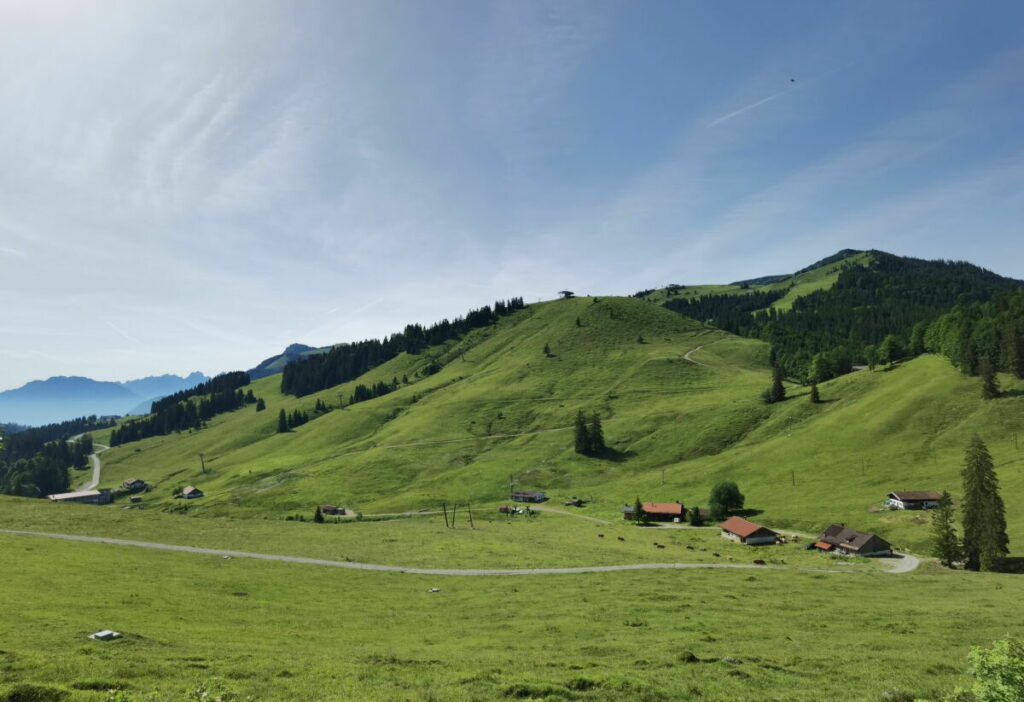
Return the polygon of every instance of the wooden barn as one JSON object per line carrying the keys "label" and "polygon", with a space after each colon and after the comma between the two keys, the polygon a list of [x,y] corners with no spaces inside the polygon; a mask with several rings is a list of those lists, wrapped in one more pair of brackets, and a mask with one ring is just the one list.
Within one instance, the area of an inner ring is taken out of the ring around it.
{"label": "wooden barn", "polygon": [[843,555],[874,556],[886,556],[892,554],[892,547],[890,543],[875,534],[857,531],[839,524],[831,524],[821,535],[817,543],[813,544],[811,548]]}
{"label": "wooden barn", "polygon": [[521,490],[512,492],[511,499],[516,502],[527,502],[538,503],[543,502],[549,499],[546,493],[539,491]]}
{"label": "wooden barn", "polygon": [[767,528],[739,517],[734,516],[719,524],[723,537],[747,545],[762,545],[775,544],[778,540],[778,534]]}
{"label": "wooden barn", "polygon": [[[663,503],[657,502],[644,502],[640,505],[650,521],[658,521],[671,522],[677,520],[681,522],[686,520],[686,509],[684,504],[680,502]],[[627,520],[636,520],[635,509],[635,505],[626,505],[622,508],[623,518]]]}

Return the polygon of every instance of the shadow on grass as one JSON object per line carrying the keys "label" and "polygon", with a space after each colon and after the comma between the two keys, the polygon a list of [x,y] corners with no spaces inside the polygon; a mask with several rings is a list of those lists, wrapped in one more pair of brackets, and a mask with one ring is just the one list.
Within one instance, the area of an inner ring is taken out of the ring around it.
{"label": "shadow on grass", "polygon": [[995,572],[1011,574],[1024,574],[1024,557],[1008,557],[1000,559]]}
{"label": "shadow on grass", "polygon": [[1007,390],[1000,391],[995,399],[1024,396],[1024,390],[1018,389],[1011,389]]}
{"label": "shadow on grass", "polygon": [[601,452],[594,455],[594,457],[615,462],[623,462],[638,455],[635,451],[620,451],[610,448],[606,448]]}
{"label": "shadow on grass", "polygon": [[743,509],[739,510],[732,510],[729,515],[735,516],[739,516],[745,518],[756,516],[761,514],[764,510],[754,509]]}

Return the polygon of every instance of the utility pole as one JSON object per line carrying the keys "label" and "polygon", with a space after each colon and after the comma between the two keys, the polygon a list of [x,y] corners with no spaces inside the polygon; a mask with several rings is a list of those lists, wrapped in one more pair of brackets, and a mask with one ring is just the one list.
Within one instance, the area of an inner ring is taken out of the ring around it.
{"label": "utility pole", "polygon": [[206,474],[204,455],[203,453],[199,453],[198,455],[201,461],[201,465],[203,474]]}
{"label": "utility pole", "polygon": [[513,499],[514,486],[515,484],[512,474],[509,474],[509,500]]}
{"label": "utility pole", "polygon": [[455,516],[457,508],[457,503],[453,503],[453,506],[451,516],[451,528],[454,529],[455,527]]}
{"label": "utility pole", "polygon": [[664,467],[661,471],[661,483],[664,487],[665,483],[665,471]]}
{"label": "utility pole", "polygon": [[791,471],[791,474],[792,486],[796,487],[795,475],[795,471]]}
{"label": "utility pole", "polygon": [[471,509],[471,505],[467,502],[467,508],[471,529],[475,529],[475,526],[473,520]]}
{"label": "utility pole", "polygon": [[448,515],[447,512],[446,503],[442,503],[442,510],[443,510],[446,527],[446,528],[450,528],[449,525]]}

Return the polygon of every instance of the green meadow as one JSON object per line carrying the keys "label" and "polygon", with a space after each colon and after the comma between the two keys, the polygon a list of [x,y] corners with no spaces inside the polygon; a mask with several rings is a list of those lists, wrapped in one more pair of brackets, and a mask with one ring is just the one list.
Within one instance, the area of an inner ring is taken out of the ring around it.
{"label": "green meadow", "polygon": [[[932,565],[903,576],[863,571],[835,573],[794,570],[663,570],[565,575],[465,577],[372,572],[85,543],[0,533],[5,611],[0,630],[0,699],[141,700],[222,699],[287,700],[498,700],[502,699],[599,700],[881,700],[893,687],[923,699],[936,699],[960,682],[967,650],[1008,634],[1024,635],[1024,625],[1006,614],[1020,604],[1021,586],[1009,576],[941,572]],[[173,539],[204,541],[210,533],[188,530],[213,521],[229,532],[232,520],[177,518]],[[509,528],[523,547],[542,539],[550,514]],[[329,550],[318,539],[283,530],[273,548],[291,538],[295,552]],[[341,541],[348,526],[292,524]],[[405,520],[363,525],[383,533],[408,534]],[[88,640],[87,635],[103,627],[124,634],[112,643]],[[36,505],[41,523],[53,524],[52,510],[68,506]],[[418,546],[407,540],[401,559],[414,561]],[[454,537],[458,550],[470,548],[459,538],[480,536],[467,529]],[[565,524],[553,532],[575,546]],[[377,560],[388,559],[383,537],[371,541],[383,548]],[[593,535],[583,520],[571,520],[584,534]],[[633,527],[629,535],[652,531]]]}

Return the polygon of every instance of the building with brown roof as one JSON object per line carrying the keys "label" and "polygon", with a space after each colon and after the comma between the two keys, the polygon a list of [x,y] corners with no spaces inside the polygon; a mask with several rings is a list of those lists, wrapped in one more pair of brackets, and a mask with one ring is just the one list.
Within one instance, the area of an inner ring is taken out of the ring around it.
{"label": "building with brown roof", "polygon": [[756,545],[775,544],[778,539],[778,534],[767,528],[739,517],[734,516],[721,523],[719,527],[722,531],[722,536],[731,540],[748,545]]}
{"label": "building with brown roof", "polygon": [[203,497],[204,493],[199,489],[193,486],[188,486],[181,491],[181,497],[185,499],[194,499]]}
{"label": "building with brown roof", "polygon": [[892,508],[902,510],[909,510],[937,508],[942,497],[941,493],[933,491],[906,491],[904,492],[892,492],[888,494],[887,504]]}
{"label": "building with brown roof", "polygon": [[840,524],[831,524],[821,535],[818,542],[814,544],[812,548],[844,555],[875,556],[892,555],[892,547],[890,543],[875,534],[857,531]]}
{"label": "building with brown roof", "polygon": [[89,490],[52,494],[46,496],[51,502],[63,502],[90,504],[108,504],[112,501],[111,490]]}
{"label": "building with brown roof", "polygon": [[[657,502],[643,502],[641,506],[643,511],[647,516],[648,520],[653,521],[685,521],[686,515],[685,505],[680,502],[663,503]],[[622,509],[623,518],[627,520],[635,520],[638,515],[634,515],[635,505],[625,505]]]}

